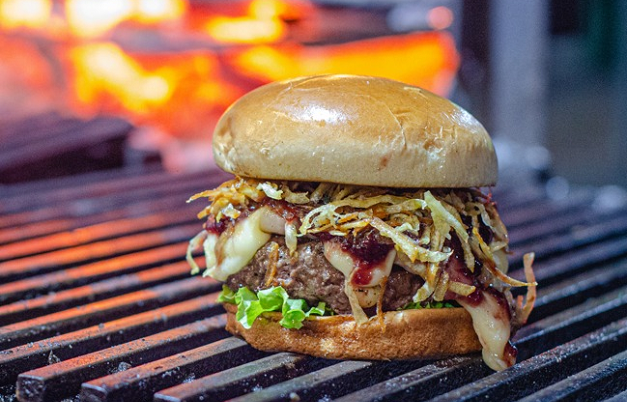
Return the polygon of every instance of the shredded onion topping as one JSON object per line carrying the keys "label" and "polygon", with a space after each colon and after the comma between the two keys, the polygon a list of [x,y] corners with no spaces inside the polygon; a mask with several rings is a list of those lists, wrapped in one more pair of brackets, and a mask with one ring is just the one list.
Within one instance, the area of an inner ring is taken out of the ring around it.
{"label": "shredded onion topping", "polygon": [[[303,216],[299,227],[293,221],[285,224],[286,243],[291,253],[295,252],[299,237],[325,233],[335,236],[355,236],[365,228],[373,228],[382,236],[390,239],[398,252],[397,262],[410,272],[420,276],[425,282],[414,297],[414,301],[421,302],[430,298],[442,300],[447,291],[466,297],[476,290],[474,286],[452,280],[442,269],[443,264],[454,252],[445,245],[453,233],[459,238],[466,266],[473,272],[476,259],[486,268],[490,283],[500,286],[529,286],[526,305],[520,308],[520,317],[526,321],[535,301],[535,283],[531,269],[532,257],[525,256],[526,283],[507,276],[507,260],[500,255],[507,250],[508,234],[492,202],[478,190],[471,189],[396,190],[325,183],[306,189],[294,182],[260,181],[251,179],[237,178],[222,184],[217,189],[204,191],[191,197],[188,202],[201,198],[208,198],[211,203],[198,214],[200,219],[212,214],[217,223],[225,217],[235,219],[252,203],[260,203],[266,198],[281,200],[306,208],[307,213]],[[198,269],[190,254],[206,240],[206,235],[202,232],[189,243],[188,258],[194,270]],[[355,318],[362,322],[364,315],[347,283],[346,292],[352,305]],[[488,227],[493,235],[488,244],[480,235],[479,228],[482,224]],[[499,258],[494,257],[498,250]]]}
{"label": "shredded onion topping", "polygon": [[536,297],[536,288],[537,284],[532,266],[535,257],[535,253],[528,253],[523,256],[523,261],[525,277],[527,281],[530,285],[528,286],[524,304],[523,307],[523,296],[518,296],[517,301],[517,307],[520,325],[522,325],[526,323],[535,303]]}

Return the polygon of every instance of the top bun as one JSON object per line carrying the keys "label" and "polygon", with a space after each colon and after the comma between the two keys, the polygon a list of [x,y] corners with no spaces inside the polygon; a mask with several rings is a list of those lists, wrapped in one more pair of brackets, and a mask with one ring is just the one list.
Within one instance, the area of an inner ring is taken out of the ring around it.
{"label": "top bun", "polygon": [[452,102],[423,89],[383,78],[345,75],[328,75],[299,78],[265,85],[243,96],[226,111],[217,124],[213,137],[214,160],[225,171],[244,177],[281,180],[324,182],[387,187],[474,187],[495,185],[497,177],[497,163],[494,148],[486,130],[473,116]]}

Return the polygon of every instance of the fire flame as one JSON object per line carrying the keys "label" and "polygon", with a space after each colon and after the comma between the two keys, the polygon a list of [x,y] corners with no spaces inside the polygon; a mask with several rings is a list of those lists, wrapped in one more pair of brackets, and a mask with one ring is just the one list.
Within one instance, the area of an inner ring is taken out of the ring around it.
{"label": "fire flame", "polygon": [[121,23],[127,21],[135,21],[146,24],[150,24],[179,19],[186,11],[186,3],[182,0],[66,0],[65,5],[66,16],[71,32],[76,36],[90,38],[102,36]]}
{"label": "fire flame", "polygon": [[129,55],[112,42],[86,44],[74,47],[69,50],[69,69],[73,70],[68,79],[72,82],[75,100],[74,109],[84,114],[93,114],[105,112],[123,115],[138,124],[156,125],[164,131],[176,136],[198,136],[198,130],[205,130],[212,125],[226,107],[246,91],[229,83],[221,74],[219,63],[216,56],[208,52],[191,54]]}
{"label": "fire flame", "polygon": [[110,43],[100,43],[81,46],[70,50],[70,56],[77,71],[75,84],[76,94],[79,101],[86,104],[98,104],[106,94],[114,95],[116,100],[125,108],[140,115],[145,113],[151,106],[167,101],[172,92],[172,88],[164,73],[152,73],[145,70],[118,47]]}
{"label": "fire flame", "polygon": [[129,1],[123,0],[110,0],[106,1],[96,0],[67,0],[65,4],[66,17],[72,33],[78,36],[89,37],[96,37],[103,34],[130,16],[132,9],[132,5]]}
{"label": "fire flame", "polygon": [[135,4],[135,9],[134,18],[139,22],[148,24],[157,23],[170,20],[176,20],[181,18],[187,11],[187,4],[182,0],[137,0]]}
{"label": "fire flame", "polygon": [[273,19],[265,20],[258,20],[253,18],[245,17],[232,18],[226,17],[218,17],[208,22],[206,28],[208,33],[215,39],[222,42],[231,43],[257,43],[274,42],[282,38],[285,34],[285,28],[281,22]]}
{"label": "fire flame", "polygon": [[265,82],[280,80],[298,76],[337,73],[356,74],[386,77],[413,84],[443,95],[448,92],[459,63],[452,36],[446,32],[433,32],[411,34],[402,36],[386,37],[345,44],[309,47],[294,44],[282,46],[258,46],[237,52],[233,57],[233,62],[238,69]]}
{"label": "fire flame", "polygon": [[285,20],[299,19],[309,4],[303,1],[287,3],[279,0],[252,0],[248,6],[246,15],[234,17],[218,16],[211,18],[205,25],[205,31],[215,40],[225,43],[252,44],[273,43],[283,39],[287,33],[287,27]]}
{"label": "fire flame", "polygon": [[[307,29],[324,29],[316,8],[307,0],[255,0],[223,3],[218,9],[213,2],[191,2],[187,0],[58,0],[58,6],[53,7],[53,0],[0,0],[0,45],[2,41],[1,30],[36,28],[38,36],[44,36],[51,26],[58,35],[47,35],[45,40],[32,45],[32,53],[42,53],[36,60],[24,45],[0,46],[0,56],[6,65],[19,71],[5,74],[21,85],[48,89],[52,93],[62,86],[65,90],[53,99],[65,99],[74,113],[85,114],[110,113],[124,116],[136,124],[154,126],[176,137],[205,138],[223,111],[240,96],[259,85],[296,76],[335,73],[360,74],[386,77],[414,84],[444,95],[450,90],[459,62],[452,35],[445,31],[405,34],[340,44],[304,45],[291,41]],[[168,44],[183,45],[186,51],[131,52],[106,36],[121,24],[125,25],[123,34],[113,37],[121,43],[133,33],[151,40],[158,38]],[[451,24],[453,16],[450,10],[442,7],[433,9],[428,18],[434,29],[442,29]],[[160,35],[149,36],[139,31],[147,26]],[[29,63],[38,67],[14,67]],[[38,51],[42,44],[47,47],[44,52]],[[23,39],[6,37],[9,42]]]}
{"label": "fire flame", "polygon": [[8,29],[14,29],[22,27],[29,28],[40,28],[46,25],[51,16],[52,10],[52,4],[51,0],[0,0],[0,27]]}

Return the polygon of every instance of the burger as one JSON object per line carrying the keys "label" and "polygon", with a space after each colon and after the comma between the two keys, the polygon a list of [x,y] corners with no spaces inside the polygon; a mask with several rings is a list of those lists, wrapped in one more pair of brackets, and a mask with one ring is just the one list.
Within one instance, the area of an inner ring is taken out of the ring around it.
{"label": "burger", "polygon": [[[533,254],[524,256],[526,283],[508,276],[508,236],[488,189],[497,182],[497,158],[488,132],[473,116],[455,104],[424,89],[383,78],[345,75],[327,75],[292,79],[265,85],[241,97],[221,117],[212,136],[215,163],[235,177],[214,189],[198,193],[189,200],[208,198],[208,205],[198,214],[205,222],[202,231],[190,241],[187,258],[195,274],[201,270],[192,255],[202,249],[206,260],[204,274],[224,283],[219,299],[227,311],[227,330],[242,337],[255,348],[267,351],[289,351],[336,359],[398,359],[431,358],[481,351],[485,364],[499,371],[515,364],[516,350],[509,341],[517,329],[525,323],[533,307],[536,286],[532,270]],[[511,287],[527,287],[526,298],[512,296]]]}

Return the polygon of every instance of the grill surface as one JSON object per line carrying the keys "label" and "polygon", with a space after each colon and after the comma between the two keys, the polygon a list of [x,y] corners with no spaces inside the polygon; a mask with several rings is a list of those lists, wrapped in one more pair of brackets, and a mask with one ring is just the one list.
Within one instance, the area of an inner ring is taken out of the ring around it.
{"label": "grill surface", "polygon": [[547,199],[537,187],[521,190],[495,189],[495,196],[512,239],[511,275],[522,280],[522,253],[536,251],[536,273],[539,283],[537,304],[528,324],[514,338],[519,351],[518,365],[501,373],[490,372],[477,354],[440,360],[400,362],[333,361],[287,353],[268,354],[257,351],[225,332],[223,310],[215,301],[220,284],[206,278],[189,277],[189,268],[183,259],[188,239],[201,228],[195,216],[200,204],[185,205],[188,195],[216,185],[226,177],[218,172],[178,175],[156,172],[140,175],[122,170],[89,174],[61,180],[0,187],[0,400],[45,401],[80,398],[87,401],[154,400],[163,402],[212,400],[262,401],[289,400],[314,401],[521,400],[621,400],[627,396],[627,211],[600,212],[591,208],[594,194],[585,191],[558,202]]}

